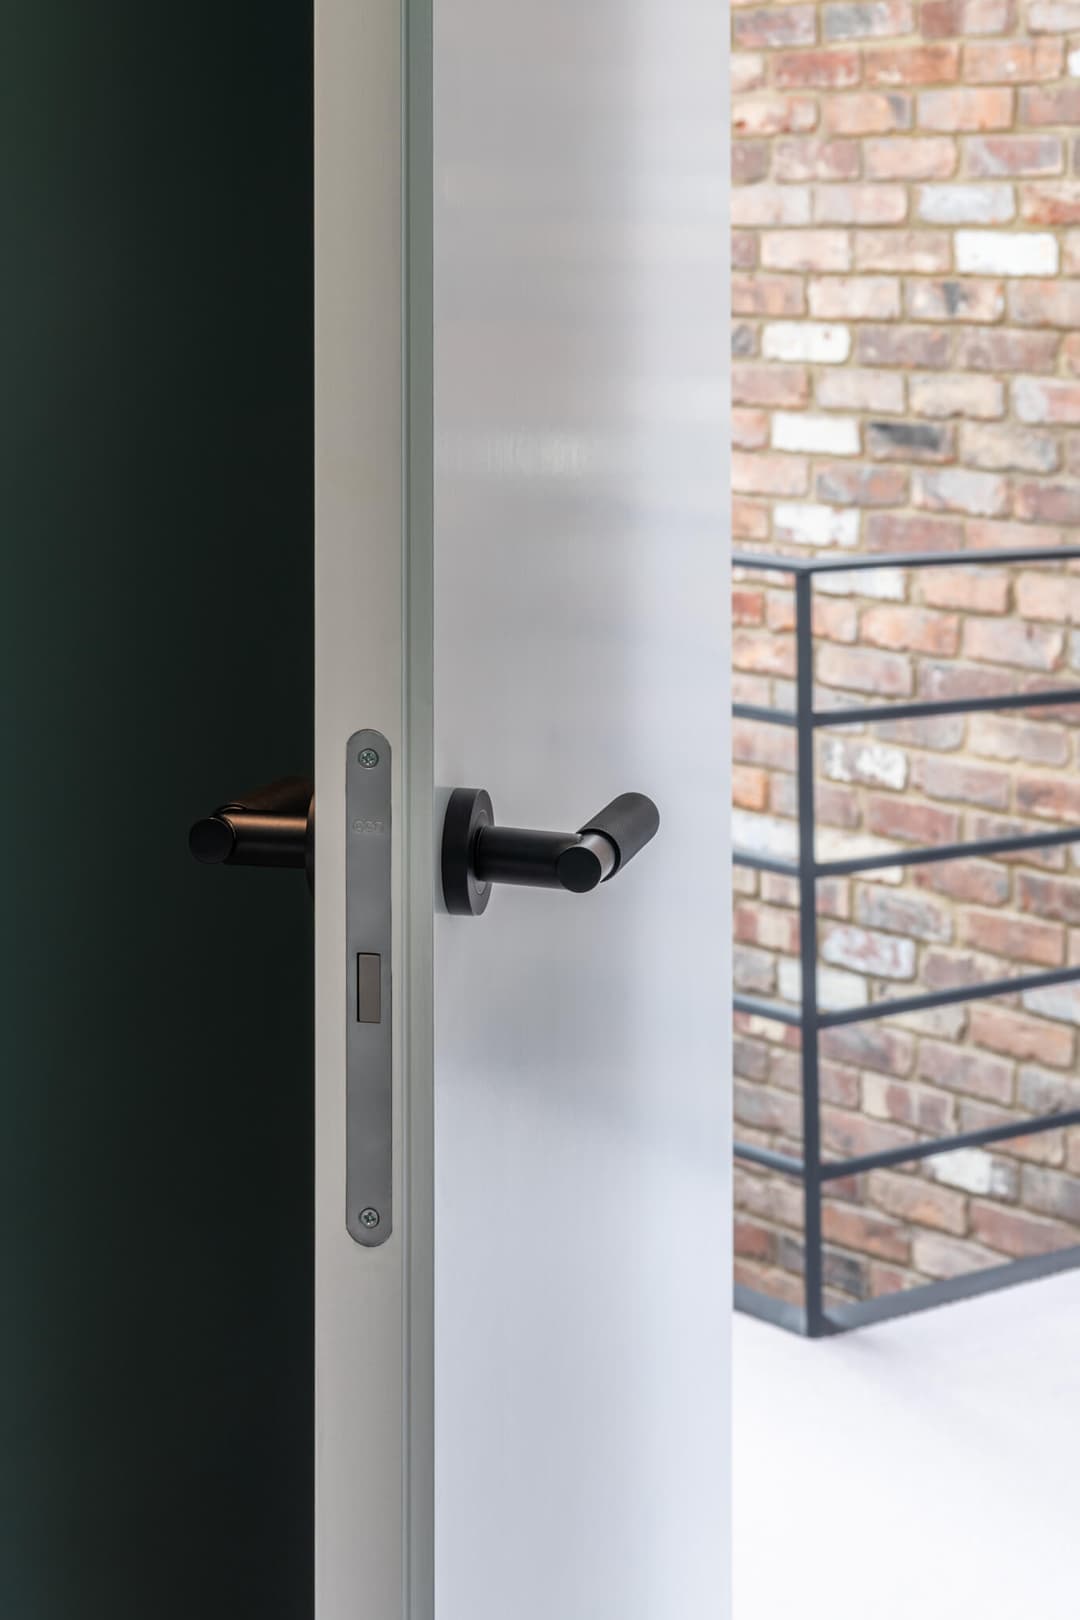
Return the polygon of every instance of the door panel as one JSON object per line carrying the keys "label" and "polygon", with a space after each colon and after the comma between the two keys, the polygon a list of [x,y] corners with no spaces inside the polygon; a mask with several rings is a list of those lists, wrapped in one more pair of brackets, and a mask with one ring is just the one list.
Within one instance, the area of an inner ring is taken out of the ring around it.
{"label": "door panel", "polygon": [[486,786],[500,823],[573,829],[621,790],[645,791],[661,808],[659,836],[617,880],[586,896],[516,888],[497,889],[481,918],[439,917],[435,942],[435,1462],[436,1612],[441,1620],[688,1620],[725,1613],[728,1207],[727,475],[726,118],[721,72],[726,46],[723,8],[696,0],[508,6],[505,0],[458,0],[435,10],[435,770],[438,787]]}
{"label": "door panel", "polygon": [[10,250],[18,264],[5,464],[9,679],[19,725],[5,793],[9,887],[14,893],[2,1087],[4,1287],[0,1611],[11,1620],[301,1620],[312,1611],[311,905],[301,874],[197,868],[187,854],[188,823],[217,803],[285,771],[311,771],[311,18],[295,4],[151,6],[120,0],[89,6],[34,0],[13,30]]}

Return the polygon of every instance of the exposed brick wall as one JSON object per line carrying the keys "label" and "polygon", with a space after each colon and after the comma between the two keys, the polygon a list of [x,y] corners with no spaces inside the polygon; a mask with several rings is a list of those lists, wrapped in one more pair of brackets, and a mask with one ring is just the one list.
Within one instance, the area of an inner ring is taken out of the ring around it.
{"label": "exposed brick wall", "polygon": [[[734,527],[737,544],[780,551],[924,551],[1080,543],[1080,0],[832,0],[822,3],[738,7],[734,13]],[[820,705],[1072,684],[1080,673],[1080,568],[896,570],[834,577],[818,592],[816,674]],[[834,1158],[1080,1103],[1080,986],[837,1029],[824,1037],[824,1152]],[[1023,712],[851,728],[822,735],[818,758],[819,852],[970,838],[1080,820],[1080,712]],[[1053,850],[1022,859],[952,863],[822,883],[819,896],[820,971],[825,1002],[860,1000],[1080,962],[1080,851]],[[832,1185],[825,1212],[830,1292],[864,1297],[1080,1241],[1080,1131],[1060,1131]],[[777,1024],[738,1018],[736,1105],[739,1135],[761,1144],[799,1151],[798,1036]],[[792,1298],[801,1261],[801,1201],[793,1184],[742,1165],[737,1172],[737,1267],[740,1280]],[[737,981],[745,989],[797,1000],[797,897],[788,879],[737,872]],[[793,734],[741,722],[736,725],[736,839],[768,850],[795,849]],[[794,656],[791,590],[764,574],[735,582],[736,693],[750,702],[791,703]]]}

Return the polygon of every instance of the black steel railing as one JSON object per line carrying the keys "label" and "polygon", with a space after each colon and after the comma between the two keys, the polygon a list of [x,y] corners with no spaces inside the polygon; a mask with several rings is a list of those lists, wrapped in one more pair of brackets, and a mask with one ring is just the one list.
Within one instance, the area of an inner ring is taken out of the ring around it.
{"label": "black steel railing", "polygon": [[735,848],[735,865],[788,876],[798,882],[801,1003],[795,1004],[736,992],[735,1010],[801,1030],[803,1147],[801,1158],[736,1140],[737,1159],[801,1180],[804,1194],[803,1306],[797,1307],[745,1286],[735,1287],[736,1307],[814,1338],[1080,1265],[1080,1245],[849,1305],[826,1302],[822,1191],[832,1181],[873,1170],[1079,1124],[1080,1109],[1067,1110],[839,1160],[823,1160],[821,1146],[820,1033],[828,1028],[1080,981],[1080,967],[1068,967],[837,1009],[821,1009],[818,996],[817,883],[821,879],[889,868],[1046,849],[1080,842],[1080,826],[824,861],[816,855],[815,734],[820,728],[1004,710],[1080,705],[1080,686],[938,701],[903,702],[818,710],[814,700],[813,583],[816,575],[870,570],[1025,564],[1080,560],[1080,547],[881,555],[804,559],[741,553],[732,556],[735,568],[792,575],[795,595],[796,705],[793,711],[740,702],[733,705],[734,717],[794,728],[797,735],[798,856],[792,860]]}

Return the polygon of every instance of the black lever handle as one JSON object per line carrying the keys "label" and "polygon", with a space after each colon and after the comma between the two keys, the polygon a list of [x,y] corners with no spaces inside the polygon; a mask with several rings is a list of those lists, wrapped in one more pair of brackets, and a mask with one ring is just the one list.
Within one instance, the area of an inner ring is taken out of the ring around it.
{"label": "black lever handle", "polygon": [[314,853],[314,802],[312,784],[306,777],[286,777],[271,782],[219,807],[211,815],[196,822],[189,831],[189,850],[193,857],[204,864],[231,864],[307,870],[309,884],[313,883]]}
{"label": "black lever handle", "polygon": [[443,892],[448,911],[457,915],[480,915],[487,907],[493,883],[502,883],[561,889],[576,893],[588,892],[615,875],[654,837],[659,827],[659,813],[653,801],[641,793],[624,793],[613,800],[575,834],[496,826],[491,800],[485,789],[457,788],[451,793],[444,822],[442,853]]}

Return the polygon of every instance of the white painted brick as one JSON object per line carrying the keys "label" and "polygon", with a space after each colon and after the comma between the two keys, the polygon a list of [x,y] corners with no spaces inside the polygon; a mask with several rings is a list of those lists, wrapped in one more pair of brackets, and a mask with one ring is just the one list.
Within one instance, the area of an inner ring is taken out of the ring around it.
{"label": "white painted brick", "polygon": [[841,456],[858,455],[860,450],[860,435],[858,422],[853,418],[778,411],[773,414],[771,425],[771,444],[773,449],[792,452]]}
{"label": "white painted brick", "polygon": [[854,571],[842,570],[829,570],[817,575],[815,581],[815,589],[822,594],[838,596],[859,596],[879,600],[902,602],[906,600],[905,572],[895,567]]}
{"label": "white painted brick", "polygon": [[1074,983],[1027,991],[1022,994],[1023,1005],[1029,1011],[1051,1018],[1080,1025],[1080,984]]}
{"label": "white painted brick", "polygon": [[[818,999],[819,1007],[824,1010],[837,1010],[868,1005],[869,995],[866,980],[859,975],[831,967],[820,967],[817,976]],[[794,1003],[800,1003],[802,981],[800,961],[784,957],[778,964],[778,987],[781,998]]]}
{"label": "white painted brick", "polygon": [[795,822],[739,809],[733,809],[731,823],[733,844],[754,853],[782,858],[795,858],[798,853],[798,828]]}
{"label": "white painted brick", "polygon": [[881,933],[875,930],[845,925],[828,930],[822,942],[822,956],[829,964],[856,972],[897,980],[909,980],[914,978],[916,966],[916,946],[913,940]]}
{"label": "white painted brick", "polygon": [[1008,508],[1009,488],[1007,480],[993,474],[958,468],[944,468],[924,472],[920,470],[914,480],[914,504],[928,509],[961,511],[978,516],[1004,516]]}
{"label": "white painted brick", "polygon": [[848,360],[851,350],[851,336],[848,328],[840,325],[802,321],[768,323],[762,330],[761,353],[765,359],[793,362],[838,364]]}
{"label": "white painted brick", "polygon": [[858,545],[859,529],[859,515],[857,510],[839,510],[825,505],[794,503],[778,503],[773,510],[774,536],[777,541],[820,547],[836,546],[850,548]]}
{"label": "white painted brick", "polygon": [[959,230],[954,234],[956,267],[960,273],[1012,276],[1054,276],[1058,273],[1059,253],[1057,239],[1046,233],[1027,233]]}
{"label": "white painted brick", "polygon": [[882,786],[899,791],[906,787],[908,774],[908,757],[903,750],[878,743],[866,742],[855,742],[835,737],[827,737],[822,750],[822,763],[825,775],[833,780],[851,783],[861,782]]}
{"label": "white painted brick", "polygon": [[1015,1193],[1015,1169],[996,1160],[983,1150],[976,1148],[964,1148],[928,1157],[924,1162],[930,1176],[938,1182],[973,1194],[1009,1197]]}
{"label": "white painted brick", "polygon": [[918,215],[924,221],[942,224],[969,224],[990,225],[1008,222],[1015,217],[1015,198],[1012,185],[1003,183],[992,183],[984,185],[964,184],[925,185],[918,189]]}

